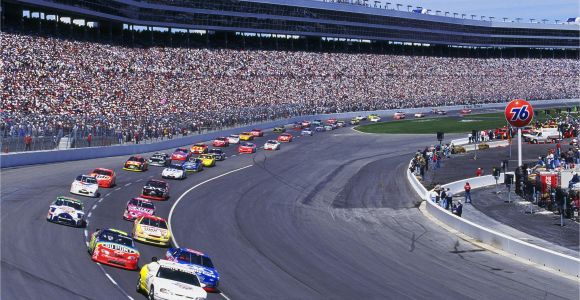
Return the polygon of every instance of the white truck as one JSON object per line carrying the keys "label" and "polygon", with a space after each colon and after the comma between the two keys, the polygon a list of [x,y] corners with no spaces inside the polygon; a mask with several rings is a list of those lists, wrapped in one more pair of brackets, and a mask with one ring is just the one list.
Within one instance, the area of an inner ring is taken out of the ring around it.
{"label": "white truck", "polygon": [[524,141],[530,142],[534,144],[541,143],[545,143],[551,141],[555,141],[560,139],[560,135],[557,128],[540,128],[542,129],[535,130],[528,134],[523,134]]}

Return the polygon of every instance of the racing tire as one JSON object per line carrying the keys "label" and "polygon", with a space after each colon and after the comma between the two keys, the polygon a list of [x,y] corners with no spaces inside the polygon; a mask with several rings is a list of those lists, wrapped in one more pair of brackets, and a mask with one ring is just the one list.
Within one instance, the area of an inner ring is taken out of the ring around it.
{"label": "racing tire", "polygon": [[148,299],[151,300],[155,300],[154,291],[154,286],[151,286],[148,294]]}
{"label": "racing tire", "polygon": [[138,279],[136,287],[136,292],[139,294],[141,294],[142,290],[141,292],[141,288],[140,285],[141,287],[140,281],[141,283],[141,276],[139,276]]}

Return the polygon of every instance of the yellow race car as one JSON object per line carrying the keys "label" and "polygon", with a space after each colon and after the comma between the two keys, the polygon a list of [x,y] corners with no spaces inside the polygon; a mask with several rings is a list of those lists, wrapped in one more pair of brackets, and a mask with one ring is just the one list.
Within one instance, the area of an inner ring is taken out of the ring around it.
{"label": "yellow race car", "polygon": [[353,125],[358,125],[360,124],[360,120],[357,118],[353,118],[350,120],[350,124]]}
{"label": "yellow race car", "polygon": [[163,218],[152,215],[145,215],[138,217],[135,221],[133,229],[133,238],[138,241],[145,243],[158,245],[163,246],[170,246],[171,234],[167,225],[167,221]]}
{"label": "yellow race car", "polygon": [[254,139],[254,137],[251,132],[243,132],[239,134],[239,139],[243,141],[249,141]]}
{"label": "yellow race car", "polygon": [[214,155],[212,154],[201,154],[199,157],[202,161],[203,166],[206,167],[211,167],[215,166],[216,162],[216,159]]}

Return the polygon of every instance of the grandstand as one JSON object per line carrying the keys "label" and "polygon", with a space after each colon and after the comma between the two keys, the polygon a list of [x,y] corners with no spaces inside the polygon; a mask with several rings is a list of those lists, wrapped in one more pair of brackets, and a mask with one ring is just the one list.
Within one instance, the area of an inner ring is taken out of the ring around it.
{"label": "grandstand", "polygon": [[207,1],[153,0],[11,0],[2,2],[2,42],[0,54],[3,64],[2,122],[3,144],[17,144],[10,149],[25,149],[21,143],[24,135],[32,134],[38,142],[32,149],[55,148],[60,138],[70,135],[83,142],[90,132],[96,145],[161,138],[299,115],[353,111],[501,102],[518,97],[532,100],[580,97],[578,82],[580,29],[577,25],[504,23],[429,15],[337,3],[295,0],[242,1],[226,0]]}

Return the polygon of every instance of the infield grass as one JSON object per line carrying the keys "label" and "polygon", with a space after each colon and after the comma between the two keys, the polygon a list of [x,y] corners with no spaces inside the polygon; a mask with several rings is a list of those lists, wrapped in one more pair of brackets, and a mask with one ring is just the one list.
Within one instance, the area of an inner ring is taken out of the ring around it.
{"label": "infield grass", "polygon": [[[474,130],[493,129],[502,127],[507,125],[505,118],[503,113],[497,113],[475,114],[462,117],[458,116],[440,117],[435,117],[387,122],[357,126],[355,129],[366,133],[391,133],[395,134],[399,133],[420,134],[424,134],[440,132],[449,133],[461,133],[470,132]],[[544,121],[548,117],[542,109],[534,116],[534,120]]]}

